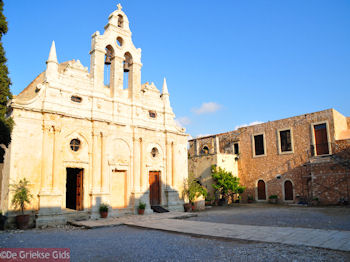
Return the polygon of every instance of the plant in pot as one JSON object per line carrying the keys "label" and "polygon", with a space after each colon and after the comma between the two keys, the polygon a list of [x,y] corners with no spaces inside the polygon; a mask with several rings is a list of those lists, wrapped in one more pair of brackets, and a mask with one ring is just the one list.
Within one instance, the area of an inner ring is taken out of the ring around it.
{"label": "plant in pot", "polygon": [[30,200],[32,196],[29,191],[28,184],[29,186],[29,181],[24,178],[23,178],[16,184],[12,184],[11,186],[14,193],[12,200],[12,205],[14,205],[15,209],[20,209],[21,213],[21,215],[17,215],[16,218],[16,223],[18,228],[21,229],[25,229],[28,227],[29,221],[30,216],[28,214],[24,214],[25,206],[26,204],[30,204]]}
{"label": "plant in pot", "polygon": [[278,196],[276,195],[270,195],[269,198],[269,203],[273,204],[277,204],[278,200]]}
{"label": "plant in pot", "polygon": [[109,206],[107,204],[103,203],[101,203],[99,209],[101,219],[102,218],[106,218],[108,215]]}
{"label": "plant in pot", "polygon": [[2,216],[2,212],[0,209],[0,230],[4,230],[5,229],[5,225],[7,220],[7,217],[3,215]]}
{"label": "plant in pot", "polygon": [[253,199],[254,201],[253,196],[248,195],[248,203],[253,203]]}
{"label": "plant in pot", "polygon": [[138,207],[138,213],[139,215],[143,215],[146,207],[146,203],[145,203],[141,201],[140,200]]}
{"label": "plant in pot", "polygon": [[185,180],[184,185],[184,190],[183,192],[184,198],[187,198],[189,202],[184,204],[184,211],[188,212],[192,209],[193,212],[195,209],[194,201],[198,198],[202,196],[205,198],[207,197],[207,189],[203,186],[201,184],[198,180],[193,177],[193,175],[190,175],[188,179]]}
{"label": "plant in pot", "polygon": [[319,202],[319,198],[318,197],[314,197],[312,200],[312,206],[318,206],[320,201]]}

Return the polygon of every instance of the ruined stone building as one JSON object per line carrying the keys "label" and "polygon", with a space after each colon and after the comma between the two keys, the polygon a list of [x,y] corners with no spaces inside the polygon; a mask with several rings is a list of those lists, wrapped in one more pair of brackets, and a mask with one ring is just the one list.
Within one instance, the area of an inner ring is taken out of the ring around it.
{"label": "ruined stone building", "polygon": [[11,101],[9,114],[14,120],[15,124],[12,136],[12,142],[6,152],[2,170],[1,183],[1,210],[11,216],[13,209],[11,205],[12,193],[9,189],[9,184],[24,178],[30,181],[30,189],[33,196],[30,207],[37,215],[37,226],[52,223],[65,223],[68,216],[75,212],[85,213],[91,216],[96,216],[101,202],[109,204],[112,208],[109,215],[114,216],[135,211],[140,200],[146,203],[146,212],[151,212],[150,206],[162,205],[170,209],[182,208],[181,192],[184,180],[187,176],[187,136],[184,129],[177,126],[174,120],[175,116],[169,102],[169,95],[165,78],[161,93],[152,82],[141,84],[141,49],[135,47],[132,41],[128,18],[118,4],[118,9],[109,15],[103,35],[98,31],[92,35],[90,71],[77,60],[58,63],[54,41],[52,44],[45,71],[40,74],[17,96]]}
{"label": "ruined stone building", "polygon": [[270,195],[278,195],[279,201],[297,203],[304,200],[309,201],[316,198],[323,204],[336,204],[340,201],[349,201],[350,185],[350,117],[346,117],[333,109],[322,111],[245,127],[229,132],[190,140],[189,159],[189,172],[195,175],[209,190],[213,192],[210,166],[214,164],[224,168],[240,178],[240,182],[247,187],[242,199],[246,201],[248,196],[252,196],[257,201],[267,201]]}

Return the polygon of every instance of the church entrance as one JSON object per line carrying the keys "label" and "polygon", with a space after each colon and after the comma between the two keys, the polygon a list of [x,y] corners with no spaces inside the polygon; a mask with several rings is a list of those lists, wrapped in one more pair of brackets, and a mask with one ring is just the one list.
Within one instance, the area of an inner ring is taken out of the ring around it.
{"label": "church entrance", "polygon": [[66,171],[67,175],[66,180],[66,208],[77,210],[83,210],[83,169],[75,168],[67,168]]}
{"label": "church entrance", "polygon": [[150,202],[151,206],[156,206],[160,205],[160,171],[150,171],[149,174],[150,195]]}

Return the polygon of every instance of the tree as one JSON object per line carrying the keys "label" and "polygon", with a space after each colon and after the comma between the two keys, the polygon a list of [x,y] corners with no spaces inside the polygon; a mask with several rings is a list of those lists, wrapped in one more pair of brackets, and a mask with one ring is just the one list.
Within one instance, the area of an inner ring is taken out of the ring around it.
{"label": "tree", "polygon": [[[0,145],[5,145],[7,148],[11,141],[11,133],[13,126],[13,118],[6,118],[7,106],[8,101],[13,98],[10,89],[11,82],[8,76],[8,69],[6,64],[7,60],[5,56],[5,52],[2,43],[2,36],[7,33],[8,28],[6,18],[3,13],[3,4],[4,6],[3,0],[0,0]],[[0,162],[2,164],[5,151],[1,146],[0,149]]]}
{"label": "tree", "polygon": [[228,199],[231,195],[232,201],[233,199],[233,195],[236,194],[241,194],[244,192],[245,188],[244,186],[240,185],[238,177],[233,176],[231,172],[226,171],[226,170],[219,167],[216,167],[216,165],[212,165],[211,169],[212,177],[215,183],[215,184],[212,185],[215,190],[223,196],[223,198]]}

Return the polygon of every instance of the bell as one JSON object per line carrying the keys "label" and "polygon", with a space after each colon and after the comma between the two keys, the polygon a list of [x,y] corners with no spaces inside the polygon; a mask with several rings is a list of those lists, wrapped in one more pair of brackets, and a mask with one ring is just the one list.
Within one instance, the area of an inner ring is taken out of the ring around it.
{"label": "bell", "polygon": [[110,65],[111,63],[111,57],[107,55],[105,59],[105,65]]}
{"label": "bell", "polygon": [[124,67],[123,65],[124,72],[129,72],[130,71],[129,64],[128,62],[124,62]]}

